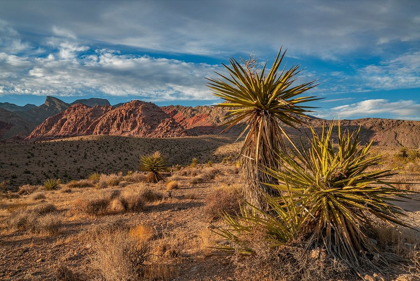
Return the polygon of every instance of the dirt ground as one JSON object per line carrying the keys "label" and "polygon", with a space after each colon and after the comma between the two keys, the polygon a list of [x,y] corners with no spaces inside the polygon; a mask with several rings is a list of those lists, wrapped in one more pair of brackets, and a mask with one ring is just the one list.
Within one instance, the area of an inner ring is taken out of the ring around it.
{"label": "dirt ground", "polygon": [[[113,265],[97,259],[100,246],[112,249],[119,236],[112,236],[110,241],[101,240],[104,234],[120,229],[127,230],[140,240],[147,251],[137,257],[143,259],[146,280],[235,280],[235,267],[229,254],[212,247],[224,242],[210,230],[222,224],[221,220],[216,219],[208,210],[208,197],[221,187],[227,190],[239,188],[243,182],[234,161],[224,163],[217,163],[210,167],[206,164],[200,164],[193,168],[188,165],[180,170],[172,170],[172,176],[165,181],[174,180],[180,185],[178,189],[167,190],[167,183],[163,182],[157,183],[131,182],[123,180],[116,186],[111,186],[101,189],[90,187],[76,188],[64,183],[56,190],[46,190],[41,186],[32,188],[26,193],[9,193],[0,198],[0,280],[101,280],[100,275],[122,261],[118,259],[118,253],[114,253]],[[131,211],[114,211],[101,214],[91,214],[81,207],[81,201],[92,200],[96,198],[109,198],[128,191],[135,192],[146,189],[150,190],[163,197],[145,203],[143,210]],[[53,232],[24,230],[12,227],[9,221],[20,214],[52,203],[56,208],[53,215],[61,220],[57,230]],[[407,220],[420,231],[420,196],[412,196],[414,200],[398,203],[409,212]],[[236,149],[235,145],[227,144],[227,140],[219,140],[218,144],[211,145],[212,155],[227,155]],[[70,146],[88,149],[98,144],[83,144],[67,140],[70,142],[58,142],[62,146],[55,151],[66,151],[65,147]],[[384,276],[384,280],[420,280],[408,272],[398,277],[390,277]],[[399,176],[398,180],[409,177],[414,183],[418,177],[415,169]],[[184,164],[189,164],[194,154],[184,154]],[[10,149],[6,156],[2,152],[1,159],[7,159],[14,150]],[[411,184],[409,188],[418,190],[419,184]],[[149,231],[138,230],[138,226],[145,226]],[[53,142],[35,145],[54,146]],[[200,148],[198,144],[192,148],[193,152]],[[136,234],[135,229],[141,232],[140,239]],[[178,147],[178,154],[186,148]],[[203,154],[209,150],[202,147]],[[211,173],[215,177],[204,177]],[[113,173],[117,168],[109,169]],[[417,249],[420,245],[411,245]],[[113,280],[131,280],[122,278]],[[66,166],[62,169],[73,169]],[[28,154],[29,149],[22,154]]]}

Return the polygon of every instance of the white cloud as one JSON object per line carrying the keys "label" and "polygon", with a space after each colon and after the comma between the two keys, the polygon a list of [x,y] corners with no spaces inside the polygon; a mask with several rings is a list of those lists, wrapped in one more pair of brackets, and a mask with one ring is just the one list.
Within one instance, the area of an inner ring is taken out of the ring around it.
{"label": "white cloud", "polygon": [[48,12],[45,8],[46,3],[42,1],[21,1],[2,2],[1,17],[24,29],[43,34],[49,30],[54,35],[73,39],[77,38],[110,44],[126,45],[167,52],[173,52],[212,55],[255,51],[259,54],[273,52],[283,45],[288,47],[292,56],[307,54],[324,58],[339,59],[341,55],[359,51],[378,54],[390,44],[397,42],[413,42],[420,39],[420,29],[418,28],[420,3],[412,0],[409,4],[404,1],[393,0],[387,1],[380,0],[328,1],[317,0],[301,1],[285,1],[253,0],[231,1],[216,0],[208,1],[105,1],[90,1],[88,6],[82,1],[73,1],[70,6],[66,1],[48,1]]}
{"label": "white cloud", "polygon": [[402,100],[394,102],[384,99],[369,99],[356,103],[344,105],[321,111],[316,114],[317,117],[326,118],[333,118],[338,119],[349,118],[372,117],[385,114],[391,118],[420,120],[420,105],[414,101],[410,100]]}
{"label": "white cloud", "polygon": [[112,96],[134,96],[153,101],[184,100],[214,100],[215,98],[206,86],[207,82],[204,77],[212,75],[219,68],[213,65],[198,63],[188,63],[178,60],[145,56],[123,55],[116,51],[101,49],[85,56],[84,53],[90,49],[85,46],[80,46],[73,42],[60,42],[55,38],[51,46],[55,47],[54,52],[40,58],[34,58],[30,56],[17,56],[0,53],[0,60],[6,67],[0,68],[0,77],[6,77],[7,79],[0,80],[0,87],[9,94],[26,94],[63,96],[76,95],[82,95],[88,93],[99,93]]}
{"label": "white cloud", "polygon": [[71,39],[75,39],[77,38],[75,34],[72,32],[68,30],[62,28],[56,27],[58,26],[53,26],[52,31],[54,35],[62,37],[66,37]]}
{"label": "white cloud", "polygon": [[390,89],[413,88],[420,87],[420,51],[416,51],[403,54],[393,59],[383,61],[376,65],[370,65],[361,69],[359,72],[365,81],[367,86],[376,89]]}

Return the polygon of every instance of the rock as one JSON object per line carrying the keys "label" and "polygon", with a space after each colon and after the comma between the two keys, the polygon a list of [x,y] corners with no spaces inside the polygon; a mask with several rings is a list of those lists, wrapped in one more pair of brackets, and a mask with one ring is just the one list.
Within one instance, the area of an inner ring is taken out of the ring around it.
{"label": "rock", "polygon": [[109,106],[97,106],[91,107],[81,104],[75,104],[63,112],[49,118],[36,128],[26,139],[29,140],[37,140],[87,135],[109,135],[130,136],[160,138],[186,136],[187,133],[182,126],[177,123],[157,106],[155,104],[138,101],[133,101],[116,108]]}

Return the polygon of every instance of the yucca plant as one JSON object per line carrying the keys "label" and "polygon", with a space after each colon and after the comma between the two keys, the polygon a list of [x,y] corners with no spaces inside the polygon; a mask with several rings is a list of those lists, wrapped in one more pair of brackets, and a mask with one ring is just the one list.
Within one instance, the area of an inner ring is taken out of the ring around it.
{"label": "yucca plant", "polygon": [[270,185],[281,192],[287,192],[286,200],[282,197],[278,198],[278,204],[300,206],[299,225],[301,234],[308,238],[308,248],[323,247],[331,254],[345,261],[355,269],[363,262],[370,262],[370,257],[375,255],[385,262],[378,249],[371,239],[374,229],[374,218],[390,223],[407,226],[399,217],[405,214],[403,210],[391,202],[403,198],[407,195],[407,191],[399,190],[393,187],[388,178],[395,174],[392,170],[382,170],[376,169],[382,159],[380,155],[372,156],[369,152],[372,142],[364,147],[360,146],[359,139],[360,129],[352,133],[342,133],[339,125],[336,146],[332,138],[333,124],[328,129],[322,127],[322,131],[319,135],[311,128],[312,136],[309,140],[309,145],[295,146],[288,155],[282,151],[278,151],[278,161],[282,164],[279,170],[267,169],[267,173],[278,180],[278,185]]}
{"label": "yucca plant", "polygon": [[140,160],[140,170],[149,172],[150,173],[146,176],[146,180],[149,182],[154,182],[154,183],[158,182],[163,179],[162,175],[159,173],[166,170],[167,168],[165,159],[158,151],[150,155],[146,155],[141,157]]}
{"label": "yucca plant", "polygon": [[60,179],[47,179],[43,184],[46,190],[52,190],[58,188],[59,184],[61,183]]}
{"label": "yucca plant", "polygon": [[247,183],[244,187],[245,198],[253,205],[257,207],[267,207],[264,193],[275,194],[271,188],[261,184],[263,182],[269,182],[273,181],[268,175],[260,172],[261,167],[268,167],[276,169],[278,164],[275,160],[275,152],[283,148],[285,132],[282,126],[287,125],[292,127],[303,122],[301,118],[311,108],[300,104],[318,99],[312,96],[298,97],[299,95],[316,86],[314,81],[300,84],[295,84],[296,76],[299,72],[299,66],[293,66],[289,69],[278,71],[286,52],[280,50],[270,70],[266,72],[266,63],[260,70],[255,60],[250,60],[243,65],[234,59],[230,59],[230,66],[224,65],[230,76],[218,73],[220,79],[209,79],[209,86],[217,97],[222,98],[225,102],[217,106],[228,107],[230,112],[228,121],[226,123],[227,129],[244,122],[246,126],[240,137],[246,134],[244,144],[241,151]]}

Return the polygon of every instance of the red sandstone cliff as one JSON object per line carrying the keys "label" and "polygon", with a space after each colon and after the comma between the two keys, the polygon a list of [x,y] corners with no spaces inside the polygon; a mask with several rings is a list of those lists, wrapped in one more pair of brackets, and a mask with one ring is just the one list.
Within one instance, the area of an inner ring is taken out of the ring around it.
{"label": "red sandstone cliff", "polygon": [[75,104],[66,110],[55,115],[49,118],[37,127],[26,139],[29,140],[36,140],[87,135],[114,135],[133,136],[158,138],[187,136],[187,132],[169,116],[153,103],[149,103],[138,101],[133,101],[114,109],[110,106],[98,106],[90,107],[80,104]]}

